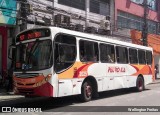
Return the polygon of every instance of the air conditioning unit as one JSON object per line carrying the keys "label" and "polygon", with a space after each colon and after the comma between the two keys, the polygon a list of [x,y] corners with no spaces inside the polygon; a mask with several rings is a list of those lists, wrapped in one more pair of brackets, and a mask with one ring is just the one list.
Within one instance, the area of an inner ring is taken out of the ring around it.
{"label": "air conditioning unit", "polygon": [[97,33],[97,29],[94,27],[86,27],[85,32],[90,33]]}
{"label": "air conditioning unit", "polygon": [[110,30],[110,21],[108,20],[101,20],[100,23],[100,28],[98,29]]}
{"label": "air conditioning unit", "polygon": [[70,17],[62,14],[58,14],[54,16],[56,17],[55,18],[54,21],[55,25],[70,25]]}
{"label": "air conditioning unit", "polygon": [[78,31],[83,32],[83,25],[79,24],[76,24],[75,26],[75,30]]}
{"label": "air conditioning unit", "polygon": [[44,17],[42,19],[45,23],[45,24],[49,26],[50,24],[51,26],[51,19]]}

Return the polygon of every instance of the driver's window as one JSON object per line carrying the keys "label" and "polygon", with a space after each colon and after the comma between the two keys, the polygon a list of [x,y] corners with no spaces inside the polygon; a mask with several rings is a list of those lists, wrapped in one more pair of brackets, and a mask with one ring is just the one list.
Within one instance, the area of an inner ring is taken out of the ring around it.
{"label": "driver's window", "polygon": [[58,35],[55,39],[54,57],[54,67],[56,72],[58,73],[62,71],[63,71],[68,68],[75,62],[77,53],[76,52],[76,38],[72,36],[64,35]]}

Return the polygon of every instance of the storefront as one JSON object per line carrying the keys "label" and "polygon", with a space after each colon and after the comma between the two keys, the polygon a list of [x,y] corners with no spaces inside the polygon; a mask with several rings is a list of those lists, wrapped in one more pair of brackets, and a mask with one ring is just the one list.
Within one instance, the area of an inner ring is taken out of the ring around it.
{"label": "storefront", "polygon": [[[150,34],[149,33],[147,38],[148,46],[148,47],[152,47],[153,49],[153,53],[154,61],[155,69],[156,69],[158,70],[154,72],[158,72],[156,74],[157,78],[160,78],[160,72],[159,74],[160,70],[160,46],[159,48],[160,44],[160,35]],[[135,30],[131,30],[131,33],[132,43],[141,45],[143,44],[142,41],[142,32]]]}
{"label": "storefront", "polygon": [[7,66],[11,65],[8,63],[10,62],[7,55],[8,51],[8,47],[11,43],[13,38],[14,37],[10,34],[13,33],[14,29],[12,29],[16,27],[16,12],[17,14],[16,10],[17,8],[16,1],[14,0],[0,0],[0,74],[4,74],[2,73],[7,70],[9,67]]}

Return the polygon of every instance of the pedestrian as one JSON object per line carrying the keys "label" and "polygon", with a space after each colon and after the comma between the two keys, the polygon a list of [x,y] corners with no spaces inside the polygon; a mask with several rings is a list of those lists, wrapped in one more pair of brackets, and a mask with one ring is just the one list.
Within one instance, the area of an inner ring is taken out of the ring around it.
{"label": "pedestrian", "polygon": [[13,76],[12,78],[13,74],[13,69],[11,67],[8,71],[8,75],[7,76],[8,80],[7,89],[6,89],[8,93],[10,90],[12,90],[13,86],[12,88],[13,84]]}
{"label": "pedestrian", "polygon": [[157,76],[159,72],[159,65],[157,63],[155,66],[155,79],[157,79]]}

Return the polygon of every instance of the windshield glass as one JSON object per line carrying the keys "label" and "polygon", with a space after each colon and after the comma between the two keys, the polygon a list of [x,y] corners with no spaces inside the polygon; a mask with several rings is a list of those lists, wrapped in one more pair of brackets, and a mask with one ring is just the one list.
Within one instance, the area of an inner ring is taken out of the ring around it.
{"label": "windshield glass", "polygon": [[19,44],[16,48],[16,59],[15,70],[18,71],[37,71],[39,70],[46,69],[52,66],[53,61],[52,57],[53,58],[52,48],[52,44],[51,40],[45,40],[41,41],[36,41],[23,44]]}

